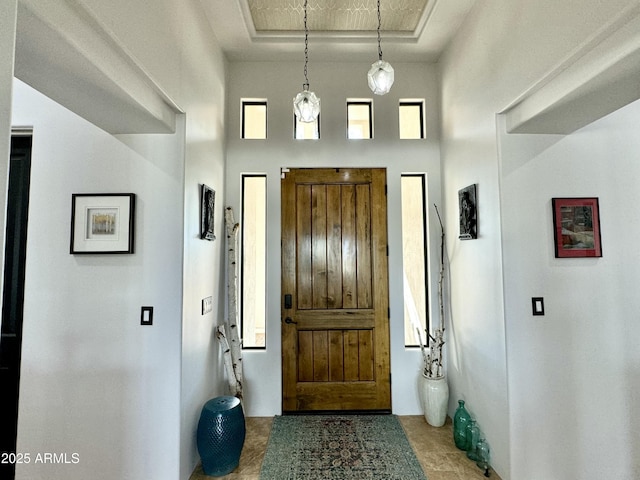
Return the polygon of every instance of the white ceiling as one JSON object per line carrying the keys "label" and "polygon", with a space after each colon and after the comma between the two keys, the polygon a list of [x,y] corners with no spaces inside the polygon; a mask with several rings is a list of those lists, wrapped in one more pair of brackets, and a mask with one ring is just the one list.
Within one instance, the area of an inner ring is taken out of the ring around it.
{"label": "white ceiling", "polygon": [[[201,0],[216,35],[224,52],[230,61],[297,61],[303,59],[304,21],[304,0]],[[435,62],[464,19],[476,0],[381,0],[381,23],[382,47],[384,59],[390,62]],[[308,0],[309,54],[310,61],[348,61],[377,60],[377,0]]]}

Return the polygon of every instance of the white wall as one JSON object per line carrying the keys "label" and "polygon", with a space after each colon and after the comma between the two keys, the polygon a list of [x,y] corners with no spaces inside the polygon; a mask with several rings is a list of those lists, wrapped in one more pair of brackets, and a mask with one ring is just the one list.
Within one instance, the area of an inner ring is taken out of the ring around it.
{"label": "white wall", "polygon": [[[246,407],[249,415],[256,416],[279,414],[281,410],[280,235],[280,167],[387,167],[391,328],[392,399],[394,413],[401,414],[421,414],[416,385],[421,363],[419,350],[404,349],[403,332],[402,267],[400,211],[400,174],[407,172],[426,172],[428,176],[429,206],[440,202],[440,179],[437,82],[434,68],[423,64],[394,64],[396,82],[388,95],[374,98],[374,140],[346,141],[346,98],[373,98],[365,77],[371,63],[330,64],[309,62],[310,87],[321,99],[321,139],[317,141],[297,141],[292,138],[292,100],[303,84],[302,63],[265,63],[234,63],[230,65],[228,100],[228,139],[226,195],[229,204],[238,212],[240,207],[240,178],[242,173],[267,173],[267,351],[244,351],[244,364],[246,379]],[[398,140],[398,102],[399,98],[424,98],[426,103],[428,137],[424,140]],[[241,98],[266,98],[268,102],[268,140],[240,140],[240,106]],[[437,280],[439,230],[436,215],[430,210],[430,275]],[[436,288],[431,291],[431,313],[436,319],[438,314]]]}
{"label": "white wall", "polygon": [[[599,35],[608,24],[624,14],[634,2],[622,0],[604,3],[596,1],[556,2],[552,0],[478,3],[441,60],[443,136],[442,140],[443,190],[448,225],[454,225],[458,215],[457,190],[477,182],[479,195],[479,240],[462,242],[449,235],[448,247],[452,274],[452,327],[448,348],[450,384],[454,396],[464,398],[492,446],[494,466],[503,479],[637,478],[630,451],[635,446],[612,440],[613,424],[619,438],[629,439],[634,428],[623,408],[635,405],[632,392],[610,395],[614,383],[623,380],[637,386],[637,358],[626,339],[638,331],[620,313],[623,291],[612,296],[612,279],[634,280],[629,272],[620,274],[615,260],[555,261],[551,241],[550,196],[575,195],[626,195],[615,185],[621,180],[611,168],[606,176],[588,163],[603,154],[603,146],[626,138],[606,122],[567,137],[503,137],[503,119],[496,120],[496,115]],[[531,317],[532,296],[546,296],[547,315],[538,322]],[[613,408],[605,414],[607,420],[596,420],[607,399],[613,400]],[[598,338],[602,325],[618,324],[605,338]],[[598,361],[603,343],[616,353]],[[586,288],[566,288],[568,280]],[[587,386],[587,379],[597,381],[597,387]],[[605,213],[606,222],[615,221]],[[608,466],[606,475],[599,469]]]}
{"label": "white wall", "polygon": [[[640,282],[639,255],[632,240],[640,231],[634,210],[636,180],[640,174],[640,144],[636,127],[640,118],[640,102],[636,102],[566,137],[554,136],[501,135],[503,170],[503,209],[507,327],[513,440],[513,478],[532,479],[598,478],[635,479],[640,477],[639,436],[640,420],[633,414],[640,406],[640,353],[635,340],[640,334],[640,325],[637,321],[640,302],[634,286]],[[599,196],[603,252],[603,258],[583,259],[555,259],[551,197]],[[528,298],[542,295],[545,299],[545,317],[532,317]]]}
{"label": "white wall", "polygon": [[[223,318],[222,219],[224,172],[225,61],[199,1],[160,0],[149,10],[147,1],[81,1],[170,100],[187,113],[179,118],[176,135],[108,135],[37,94],[23,93],[14,117],[14,124],[35,124],[32,215],[30,222],[25,313],[23,391],[18,439],[21,451],[81,451],[81,464],[54,470],[45,464],[19,467],[18,478],[171,478],[188,478],[198,460],[194,435],[202,405],[211,397],[224,393],[222,369],[212,329]],[[137,253],[132,256],[73,257],[67,253],[70,194],[76,191],[113,191],[134,191],[139,197]],[[199,185],[204,182],[219,192],[216,213],[216,243],[199,240]],[[139,326],[140,305],[154,305],[154,327]],[[214,312],[201,316],[200,299],[211,295],[214,299]],[[90,59],[91,45],[84,46]]]}
{"label": "white wall", "polygon": [[[162,478],[173,478],[177,475],[180,388],[181,268],[182,173],[179,162],[181,143],[180,135],[158,135],[142,154],[76,116],[20,82],[15,83],[13,123],[34,126],[27,253],[19,417],[18,451],[36,453],[54,452],[80,455],[78,464],[54,466],[34,462],[17,466],[17,478],[85,478],[99,474],[101,478],[140,478],[149,474]],[[130,192],[137,194],[135,255],[104,255],[74,256],[69,254],[71,193]],[[154,305],[154,326],[140,326],[140,306]]]}
{"label": "white wall", "polygon": [[[0,232],[2,232],[0,258],[4,258],[4,252],[6,197],[9,161],[10,139],[11,103],[14,62],[14,49],[16,33],[17,0],[2,2],[0,9],[0,43],[5,47],[0,50],[0,160],[0,191],[4,193],[0,197]],[[0,285],[4,282],[2,278]]]}

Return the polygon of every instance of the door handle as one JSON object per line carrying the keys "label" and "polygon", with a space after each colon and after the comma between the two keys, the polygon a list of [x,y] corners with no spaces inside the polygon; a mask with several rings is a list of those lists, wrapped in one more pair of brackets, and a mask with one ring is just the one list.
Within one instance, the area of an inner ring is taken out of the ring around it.
{"label": "door handle", "polygon": [[291,317],[286,317],[284,321],[287,324],[296,324],[299,322],[294,321]]}

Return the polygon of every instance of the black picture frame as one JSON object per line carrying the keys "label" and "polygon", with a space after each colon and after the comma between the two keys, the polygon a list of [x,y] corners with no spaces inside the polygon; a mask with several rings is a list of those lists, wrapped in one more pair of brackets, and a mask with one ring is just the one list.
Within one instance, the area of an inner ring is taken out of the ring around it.
{"label": "black picture frame", "polygon": [[70,249],[70,254],[134,254],[135,207],[136,195],[132,193],[81,193],[72,195]]}
{"label": "black picture frame", "polygon": [[214,227],[215,197],[215,191],[210,187],[202,183],[201,188],[201,239],[211,241],[215,240]]}
{"label": "black picture frame", "polygon": [[473,184],[458,191],[459,201],[459,220],[460,230],[459,239],[464,240],[468,240],[477,239],[478,233],[477,193],[477,185]]}

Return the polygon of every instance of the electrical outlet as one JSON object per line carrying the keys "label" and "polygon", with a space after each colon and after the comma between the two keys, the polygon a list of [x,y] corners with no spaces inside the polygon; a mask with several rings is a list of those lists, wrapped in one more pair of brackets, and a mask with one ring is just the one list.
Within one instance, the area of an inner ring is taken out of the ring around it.
{"label": "electrical outlet", "polygon": [[203,315],[212,311],[213,307],[213,301],[212,296],[208,296],[202,300],[201,310]]}

